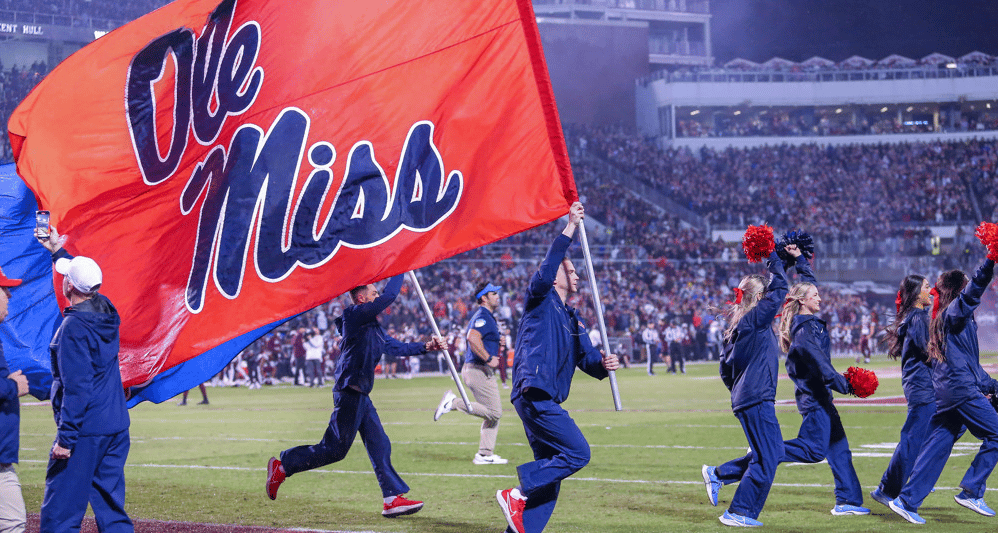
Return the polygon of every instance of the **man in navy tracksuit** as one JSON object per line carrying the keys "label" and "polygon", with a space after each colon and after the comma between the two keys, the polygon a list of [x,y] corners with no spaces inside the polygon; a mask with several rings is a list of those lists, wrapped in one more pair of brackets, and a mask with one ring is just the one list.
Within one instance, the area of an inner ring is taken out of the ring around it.
{"label": "man in navy tracksuit", "polygon": [[336,361],[335,382],[333,389],[335,407],[322,440],[316,445],[295,447],[283,451],[279,460],[272,457],[268,465],[267,493],[272,501],[285,477],[340,461],[346,456],[358,431],[365,445],[384,498],[383,516],[394,517],[416,513],[422,508],[424,502],[408,500],[402,496],[410,490],[391,464],[391,444],[369,395],[373,388],[375,368],[384,352],[406,357],[444,348],[445,342],[438,336],[425,343],[404,343],[387,335],[376,318],[398,297],[404,278],[402,274],[389,279],[382,294],[372,285],[359,286],[350,291],[354,304],[345,308],[342,316],[336,318],[335,323],[342,334],[341,355]]}
{"label": "man in navy tracksuit", "polygon": [[[940,354],[934,353],[930,344],[933,386],[936,398],[936,412],[931,418],[928,436],[916,460],[909,478],[898,497],[887,504],[891,509],[911,523],[925,524],[917,511],[941,474],[955,442],[964,427],[983,442],[959,486],[963,489],[955,498],[957,503],[985,516],[994,516],[995,512],[983,501],[987,480],[998,462],[998,415],[986,397],[998,394],[998,383],[981,367],[977,326],[974,314],[986,289],[993,279],[995,262],[987,258],[970,282],[960,290],[960,283],[967,283],[963,272],[953,271],[942,274],[936,284],[937,292],[933,315],[940,313],[942,317],[933,316],[932,327],[941,319],[944,333],[944,351]],[[948,295],[961,291],[950,300]]]}
{"label": "man in navy tracksuit", "polygon": [[[0,533],[23,533],[26,522],[26,512],[19,480],[14,466],[18,461],[19,439],[19,397],[26,395],[29,389],[27,378],[20,371],[10,372],[0,343]],[[22,280],[7,278],[0,269],[0,322],[4,321],[8,314],[8,306],[11,295],[10,288],[20,285]]]}
{"label": "man in navy tracksuit", "polygon": [[63,275],[63,292],[71,305],[64,312],[64,318],[50,345],[53,379],[51,399],[57,430],[46,473],[46,483],[41,512],[41,533],[60,533],[79,530],[89,501],[100,531],[107,533],[132,533],[133,525],[124,508],[125,494],[124,468],[130,446],[129,429],[130,422],[119,367],[119,335],[120,317],[111,302],[98,291],[102,283],[102,272],[93,260],[83,256],[73,258],[56,244],[58,235],[53,232],[54,239],[41,242],[52,252],[56,271]]}
{"label": "man in navy tracksuit", "polygon": [[527,290],[525,308],[516,342],[511,400],[524,425],[526,435],[536,460],[517,467],[520,485],[511,489],[497,491],[497,498],[511,531],[515,533],[539,533],[544,529],[556,504],[561,481],[583,468],[590,460],[589,444],[573,420],[560,405],[568,397],[572,379],[576,367],[601,380],[618,367],[617,357],[611,353],[605,357],[590,342],[587,330],[574,309],[566,305],[567,296],[577,291],[578,276],[571,261],[564,257],[571,240],[584,215],[583,204],[576,202],[571,206],[568,223],[562,234],[553,243],[538,272],[534,274]]}

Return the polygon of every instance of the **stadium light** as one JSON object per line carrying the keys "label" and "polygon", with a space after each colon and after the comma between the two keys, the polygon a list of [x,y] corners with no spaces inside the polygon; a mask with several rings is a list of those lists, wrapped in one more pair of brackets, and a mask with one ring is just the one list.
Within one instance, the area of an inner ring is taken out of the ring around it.
{"label": "stadium light", "polygon": [[881,113],[884,113],[888,111],[888,109],[886,106],[880,109]]}
{"label": "stadium light", "polygon": [[909,112],[913,111],[913,106],[908,106],[910,107],[907,107],[906,111]]}
{"label": "stadium light", "polygon": [[842,113],[842,109],[841,108],[837,108],[835,111],[836,114],[840,114]]}
{"label": "stadium light", "polygon": [[944,66],[949,69],[955,69],[957,68],[957,64],[955,63],[948,63]]}
{"label": "stadium light", "polygon": [[[736,110],[733,114],[736,116],[741,114],[741,112],[740,110]],[[990,108],[990,103],[989,106]]]}
{"label": "stadium light", "polygon": [[701,112],[699,110],[695,110],[690,113],[692,117],[693,116],[697,115]]}

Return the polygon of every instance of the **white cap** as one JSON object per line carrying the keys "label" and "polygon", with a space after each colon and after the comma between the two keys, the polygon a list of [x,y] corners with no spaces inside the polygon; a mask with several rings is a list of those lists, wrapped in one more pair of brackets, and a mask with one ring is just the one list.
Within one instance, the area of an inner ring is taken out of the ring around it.
{"label": "white cap", "polygon": [[95,261],[87,257],[79,256],[70,260],[66,258],[61,258],[56,261],[55,266],[55,270],[60,274],[66,276],[72,285],[78,290],[84,293],[92,293],[102,282],[102,273],[100,268]]}

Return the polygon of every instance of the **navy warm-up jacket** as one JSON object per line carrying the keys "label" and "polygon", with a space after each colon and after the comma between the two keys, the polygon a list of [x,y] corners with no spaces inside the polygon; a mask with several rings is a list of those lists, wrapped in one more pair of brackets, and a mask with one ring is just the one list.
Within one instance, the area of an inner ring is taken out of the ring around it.
{"label": "navy warm-up jacket", "polygon": [[936,398],[937,413],[948,410],[982,394],[995,394],[998,383],[980,366],[977,327],[974,315],[983,294],[993,278],[994,262],[987,258],[977,271],[974,277],[957,298],[950,303],[945,310],[939,310],[943,314],[946,345],[945,350],[945,362],[934,361],[933,374],[933,382]]}
{"label": "navy warm-up jacket", "polygon": [[902,366],[902,385],[908,405],[923,405],[933,403],[935,399],[935,393],[932,384],[931,369],[927,362],[928,358],[927,350],[929,335],[929,315],[926,309],[913,308],[898,328],[897,334],[902,340],[901,358]]}
{"label": "navy warm-up jacket", "polygon": [[720,360],[720,376],[731,393],[732,410],[738,411],[765,401],[775,401],[779,367],[780,351],[772,325],[775,316],[782,306],[787,292],[787,282],[784,263],[773,251],[767,260],[768,269],[773,275],[766,293],[756,306],[739,321],[730,341],[725,343],[725,351]]}
{"label": "navy warm-up jacket", "polygon": [[832,405],[832,390],[845,394],[849,393],[849,385],[844,376],[836,371],[830,361],[830,339],[826,322],[813,315],[797,315],[792,321],[790,333],[792,341],[787,355],[786,366],[789,376],[795,384],[795,397],[799,413],[804,414],[814,409]]}
{"label": "navy warm-up jacket", "polygon": [[366,394],[370,393],[373,388],[375,369],[383,353],[399,357],[426,353],[424,344],[419,342],[407,343],[396,340],[385,333],[377,319],[379,314],[394,302],[400,291],[404,278],[401,274],[391,278],[380,295],[374,301],[345,307],[342,317],[337,317],[334,322],[342,334],[341,353],[336,363],[334,391],[340,391],[350,388]]}
{"label": "navy warm-up jacket", "polygon": [[515,346],[511,400],[519,398],[528,387],[546,392],[557,404],[567,400],[576,366],[597,379],[607,378],[608,373],[602,365],[602,354],[590,342],[587,330],[574,308],[565,305],[554,288],[554,281],[566,252],[571,243],[571,238],[560,234],[555,240],[537,272],[532,276],[527,290],[524,313],[521,320]]}
{"label": "navy warm-up jacket", "polygon": [[92,298],[65,309],[63,322],[56,332],[50,345],[51,363],[53,378],[51,402],[57,427],[57,441],[60,446],[72,450],[80,436],[114,435],[129,428],[130,424],[119,366],[119,334],[120,318],[115,308],[104,295],[97,293]]}

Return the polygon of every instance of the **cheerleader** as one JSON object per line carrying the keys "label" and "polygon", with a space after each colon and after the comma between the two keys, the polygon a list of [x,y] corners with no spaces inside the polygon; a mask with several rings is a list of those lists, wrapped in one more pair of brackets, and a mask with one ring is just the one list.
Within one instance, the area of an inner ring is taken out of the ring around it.
{"label": "cheerleader", "polygon": [[983,443],[960,484],[963,490],[954,498],[958,504],[985,516],[994,516],[995,512],[983,501],[987,479],[998,462],[998,414],[987,399],[996,394],[998,383],[986,373],[980,365],[977,326],[974,315],[983,294],[993,278],[994,260],[988,257],[968,285],[966,274],[958,270],[943,273],[936,282],[931,322],[928,352],[932,366],[932,379],[936,400],[936,413],[931,417],[928,437],[915,462],[911,475],[896,498],[889,502],[889,507],[911,523],[925,524],[917,511],[941,474],[957,437],[963,426]]}
{"label": "cheerleader", "polygon": [[895,360],[901,358],[902,372],[902,384],[908,407],[908,414],[900,433],[899,442],[877,489],[870,493],[871,497],[885,506],[900,493],[904,481],[908,479],[915,460],[927,435],[930,419],[936,410],[927,350],[929,337],[929,316],[926,308],[931,304],[931,286],[926,278],[918,275],[909,275],[902,280],[896,299],[896,313],[893,323],[885,329],[890,343],[888,356]]}
{"label": "cheerleader", "polygon": [[[775,412],[775,399],[780,354],[772,323],[787,293],[786,264],[774,251],[768,256],[767,265],[772,277],[767,286],[765,277],[758,275],[749,275],[742,279],[735,291],[736,297],[728,312],[728,328],[724,336],[724,351],[720,363],[720,375],[725,385],[731,392],[732,409],[742,426],[752,452],[747,456],[715,467],[703,465],[702,474],[710,503],[716,507],[721,485],[740,482],[729,507],[719,519],[725,526],[762,527],[758,518],[772,485],[779,461],[783,454],[783,439]],[[801,253],[794,244],[784,248],[793,257],[800,257]]]}
{"label": "cheerleader", "polygon": [[832,516],[869,515],[870,510],[862,506],[863,501],[861,485],[852,462],[852,456],[843,426],[832,399],[832,390],[848,395],[850,387],[845,377],[832,367],[830,353],[830,339],[827,324],[815,315],[820,309],[821,300],[812,271],[806,258],[800,256],[797,260],[797,270],[805,281],[794,285],[790,290],[783,307],[779,329],[781,348],[787,351],[786,368],[789,376],[795,385],[795,398],[802,421],[797,438],[783,442],[785,451],[780,462],[816,463],[826,459],[833,473],[836,503],[831,510]]}

